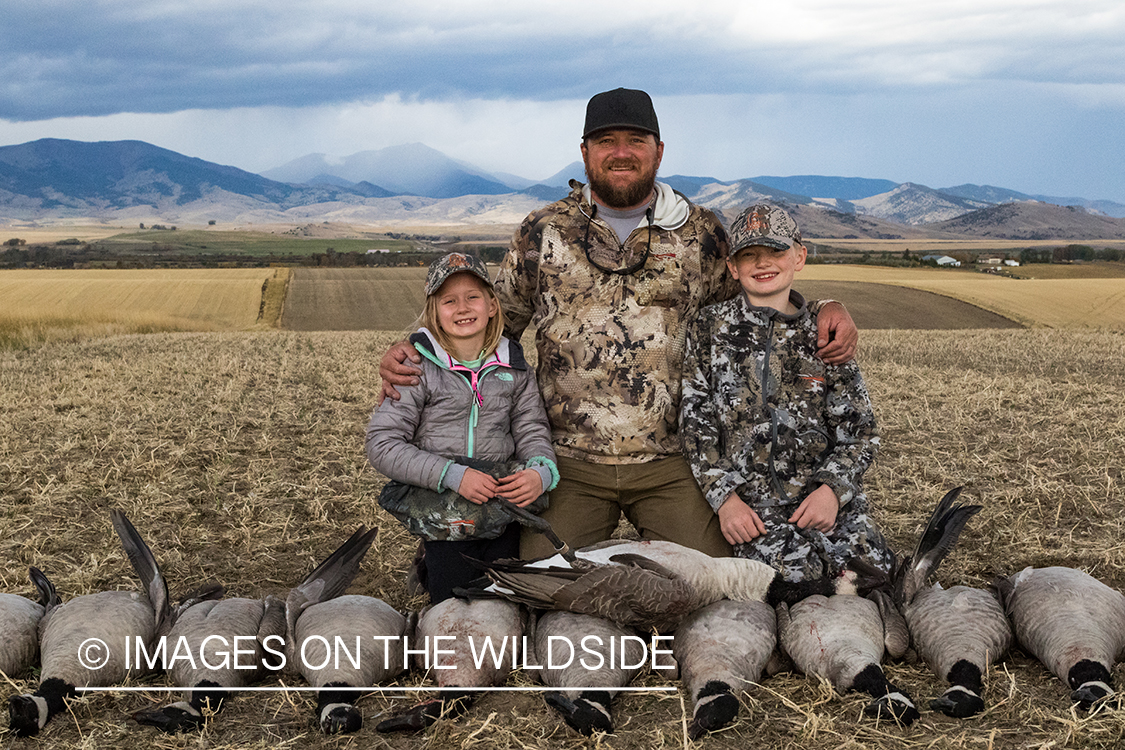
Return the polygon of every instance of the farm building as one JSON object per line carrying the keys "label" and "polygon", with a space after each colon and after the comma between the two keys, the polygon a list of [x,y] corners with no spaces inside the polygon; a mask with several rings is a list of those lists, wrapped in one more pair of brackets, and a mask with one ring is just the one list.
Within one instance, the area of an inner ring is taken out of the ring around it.
{"label": "farm building", "polygon": [[934,262],[939,266],[961,267],[961,262],[954,258],[947,255],[939,255],[933,254],[929,255],[923,256],[922,260],[925,262]]}

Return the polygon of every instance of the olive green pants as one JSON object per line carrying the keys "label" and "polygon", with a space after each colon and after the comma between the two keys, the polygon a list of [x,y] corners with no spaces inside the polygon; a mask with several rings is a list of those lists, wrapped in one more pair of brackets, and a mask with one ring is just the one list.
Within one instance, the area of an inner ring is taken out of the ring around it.
{"label": "olive green pants", "polygon": [[[558,485],[550,493],[550,505],[541,515],[550,522],[556,534],[574,549],[609,539],[623,514],[645,540],[668,540],[719,557],[731,556],[732,548],[722,535],[718,517],[706,502],[686,461],[677,456],[636,464],[596,464],[560,456],[557,461],[560,477]],[[553,554],[553,547],[545,537],[525,527],[521,535],[521,557],[528,560]]]}

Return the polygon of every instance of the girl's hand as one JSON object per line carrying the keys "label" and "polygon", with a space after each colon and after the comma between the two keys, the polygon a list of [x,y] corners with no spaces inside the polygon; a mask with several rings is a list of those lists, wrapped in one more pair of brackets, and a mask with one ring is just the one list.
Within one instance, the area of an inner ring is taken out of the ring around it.
{"label": "girl's hand", "polygon": [[839,509],[839,501],[833,490],[827,485],[822,485],[807,496],[789,520],[800,528],[811,528],[827,534],[833,529]]}
{"label": "girl's hand", "polygon": [[458,493],[466,499],[476,504],[482,504],[498,494],[498,482],[490,475],[471,468],[467,468],[457,489]]}
{"label": "girl's hand", "polygon": [[528,468],[500,479],[496,494],[503,499],[519,507],[523,508],[531,503],[542,494],[543,488],[541,476],[536,470]]}
{"label": "girl's hand", "polygon": [[746,543],[766,533],[764,524],[756,512],[745,503],[736,493],[732,493],[720,507],[717,513],[719,517],[722,533],[730,544]]}

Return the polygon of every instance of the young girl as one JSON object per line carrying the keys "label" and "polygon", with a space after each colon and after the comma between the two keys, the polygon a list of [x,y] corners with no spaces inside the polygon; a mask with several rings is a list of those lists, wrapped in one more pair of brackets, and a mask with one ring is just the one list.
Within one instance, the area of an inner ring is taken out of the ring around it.
{"label": "young girl", "polygon": [[424,541],[426,584],[433,604],[451,597],[452,591],[479,576],[461,555],[485,561],[519,557],[519,527],[497,503],[507,502],[537,512],[547,506],[545,493],[556,485],[558,477],[547,418],[533,371],[528,367],[519,344],[503,337],[504,315],[483,262],[473,256],[451,252],[430,265],[425,287],[426,299],[421,329],[409,337],[423,358],[418,386],[400,386],[400,400],[386,399],[371,417],[366,434],[366,452],[372,465],[391,480],[380,497],[380,504]]}

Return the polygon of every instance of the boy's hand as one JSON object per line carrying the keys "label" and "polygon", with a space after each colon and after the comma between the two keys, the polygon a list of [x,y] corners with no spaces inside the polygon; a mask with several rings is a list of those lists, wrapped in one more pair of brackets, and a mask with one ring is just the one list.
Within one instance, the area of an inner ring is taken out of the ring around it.
{"label": "boy's hand", "polygon": [[543,488],[541,475],[535,470],[529,468],[500,479],[498,485],[497,496],[519,507],[523,508],[531,503],[542,494]]}
{"label": "boy's hand", "polygon": [[416,385],[420,382],[418,376],[421,372],[420,368],[414,365],[421,363],[422,358],[413,345],[404,340],[393,345],[384,355],[380,363],[381,390],[377,398],[377,403],[381,405],[385,398],[389,397],[393,400],[399,400],[400,395],[395,386]]}
{"label": "boy's hand", "polygon": [[810,528],[827,533],[833,529],[839,509],[839,501],[833,490],[827,485],[822,485],[807,496],[789,520],[800,528]]}
{"label": "boy's hand", "polygon": [[457,489],[458,493],[466,499],[476,504],[483,504],[497,494],[498,483],[491,475],[471,468],[467,468]]}
{"label": "boy's hand", "polygon": [[852,360],[855,355],[859,334],[853,320],[843,305],[837,302],[829,302],[821,308],[817,318],[818,331],[817,346],[817,356],[828,365],[842,365]]}
{"label": "boy's hand", "polygon": [[731,545],[746,543],[766,533],[766,529],[758,514],[743,501],[736,493],[732,493],[720,507],[717,513],[720,519],[721,530],[724,536]]}

